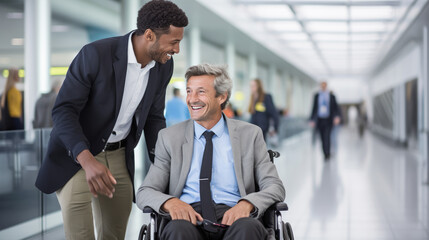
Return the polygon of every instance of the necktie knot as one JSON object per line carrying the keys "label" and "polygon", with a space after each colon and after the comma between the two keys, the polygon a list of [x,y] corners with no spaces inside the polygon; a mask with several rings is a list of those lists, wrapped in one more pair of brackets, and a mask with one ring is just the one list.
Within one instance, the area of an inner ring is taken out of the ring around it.
{"label": "necktie knot", "polygon": [[211,131],[206,131],[203,133],[203,137],[204,136],[206,140],[211,140],[215,133]]}

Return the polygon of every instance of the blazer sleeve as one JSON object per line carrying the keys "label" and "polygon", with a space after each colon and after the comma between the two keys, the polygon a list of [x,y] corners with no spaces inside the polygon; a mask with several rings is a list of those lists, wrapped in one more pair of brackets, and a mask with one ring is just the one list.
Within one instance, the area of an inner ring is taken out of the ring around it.
{"label": "blazer sleeve", "polygon": [[341,119],[342,115],[341,110],[336,100],[336,99],[335,95],[331,94],[330,96],[331,96],[330,98],[332,102],[332,106],[331,106],[333,110],[332,113],[333,111],[333,117],[340,117]]}
{"label": "blazer sleeve", "polygon": [[164,81],[159,92],[156,93],[155,98],[153,102],[149,111],[148,116],[144,128],[144,132],[148,151],[150,160],[153,164],[155,158],[154,149],[156,144],[158,133],[160,130],[166,127],[166,124],[164,114],[165,102],[166,90],[168,83],[169,83],[173,73],[173,69],[174,65],[172,60],[168,72],[164,76]]}
{"label": "blazer sleeve", "polygon": [[268,207],[277,202],[282,202],[285,198],[285,189],[281,180],[278,175],[275,165],[271,162],[269,158],[261,129],[257,129],[257,133],[256,138],[254,142],[254,150],[253,148],[255,158],[254,169],[255,179],[256,183],[259,187],[259,191],[251,193],[243,197],[239,200],[246,200],[253,204],[257,211],[257,218],[261,217]]}
{"label": "blazer sleeve", "polygon": [[79,153],[86,149],[89,149],[89,143],[83,132],[82,128],[79,122],[79,116],[86,103],[87,102],[93,80],[98,70],[98,52],[90,45],[86,45],[77,55],[71,64],[67,73],[66,78],[57,97],[56,102],[52,111],[52,117],[55,127],[53,134],[56,134],[75,160]]}
{"label": "blazer sleeve", "polygon": [[271,95],[267,94],[265,96],[265,104],[267,108],[267,112],[268,112],[270,119],[272,119],[274,122],[274,127],[276,132],[278,132],[279,120],[279,114],[275,106]]}
{"label": "blazer sleeve", "polygon": [[137,194],[136,199],[137,206],[141,209],[147,206],[151,207],[153,209],[159,213],[161,213],[161,205],[169,199],[175,197],[170,195],[166,194],[169,183],[170,175],[171,162],[171,158],[164,143],[163,131],[160,131],[156,145],[156,159],[154,163],[152,163],[150,168],[142,184],[138,190]]}
{"label": "blazer sleeve", "polygon": [[313,101],[313,105],[310,117],[310,119],[308,120],[312,121],[316,121],[317,119],[317,112],[318,104],[317,102],[318,98],[318,94],[315,94]]}

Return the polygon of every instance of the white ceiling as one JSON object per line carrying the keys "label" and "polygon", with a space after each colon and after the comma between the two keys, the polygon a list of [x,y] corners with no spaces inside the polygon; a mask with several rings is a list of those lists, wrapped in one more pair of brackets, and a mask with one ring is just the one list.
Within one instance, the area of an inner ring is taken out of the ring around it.
{"label": "white ceiling", "polygon": [[424,4],[415,3],[427,1],[399,0],[298,0],[217,0],[215,4],[212,0],[198,0],[203,4],[212,9],[246,32],[266,45],[272,50],[277,53],[309,74],[317,78],[341,76],[354,77],[361,77],[371,72],[406,27],[421,9]]}
{"label": "white ceiling", "polygon": [[[214,12],[247,35],[282,58],[316,79],[341,76],[358,78],[371,72],[383,58],[392,45],[421,10],[427,0],[311,0],[201,0],[196,0],[208,9]],[[57,61],[54,54],[51,65],[67,65],[77,50],[88,41],[88,37],[83,26],[90,21],[84,21],[90,13],[100,19],[107,19],[104,14],[108,14],[110,20],[116,22],[120,21],[118,1],[109,0],[74,0],[80,3],[64,7],[68,0],[56,0],[51,3],[53,12],[52,29],[52,50],[60,56]],[[18,38],[23,38],[22,1],[0,0],[8,5],[0,5],[0,30],[9,34],[0,34],[0,67],[15,63],[23,60],[23,45],[11,45],[11,33]],[[190,23],[199,25],[205,32],[206,36],[215,39],[221,37],[220,30],[211,25],[225,26],[205,13],[204,17],[193,17],[199,21]],[[203,12],[193,1],[185,0],[175,0],[178,4],[185,8],[188,15],[193,15]],[[237,51],[249,51],[250,47],[244,42],[236,46]],[[109,22],[104,24],[116,30],[119,26],[114,26]],[[73,5],[80,6],[86,6],[80,10],[72,9]],[[64,58],[61,52],[69,51],[68,57]],[[242,36],[233,36],[239,43]],[[76,24],[70,24],[68,19],[73,19]],[[216,29],[214,33],[207,32],[209,29]],[[92,6],[91,11],[82,10]],[[80,16],[72,15],[80,11]]]}

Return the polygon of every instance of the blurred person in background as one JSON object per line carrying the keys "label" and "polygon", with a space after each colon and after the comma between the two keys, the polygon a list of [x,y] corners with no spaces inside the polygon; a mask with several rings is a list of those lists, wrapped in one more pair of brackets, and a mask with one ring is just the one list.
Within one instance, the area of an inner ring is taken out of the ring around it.
{"label": "blurred person in background", "polygon": [[[267,133],[271,136],[276,135],[278,131],[279,121],[279,115],[277,110],[273,102],[272,98],[270,94],[265,93],[260,79],[256,79],[251,81],[250,86],[251,94],[249,107],[249,111],[251,115],[250,122],[258,126],[262,129],[264,135],[264,139],[267,140]],[[270,125],[273,125],[271,132],[270,129]]]}
{"label": "blurred person in background", "polygon": [[320,85],[320,91],[315,94],[313,104],[312,110],[310,118],[310,126],[317,129],[321,137],[323,151],[325,160],[329,160],[331,156],[331,133],[333,125],[338,125],[340,122],[340,111],[335,96],[331,92],[327,90],[327,81],[322,81]]}
{"label": "blurred person in background", "polygon": [[186,103],[182,100],[180,92],[180,89],[174,87],[173,92],[173,98],[168,101],[166,105],[166,111],[165,115],[167,127],[171,126],[175,124],[186,120],[190,118],[190,115]]}
{"label": "blurred person in background", "polygon": [[138,12],[137,29],[125,35],[103,39],[85,45],[76,56],[70,66],[52,111],[52,117],[54,124],[50,137],[48,148],[38,174],[36,185],[41,191],[48,194],[55,192],[61,208],[66,239],[87,240],[96,239],[124,239],[134,196],[134,180],[135,164],[134,151],[144,131],[146,145],[150,160],[154,161],[154,150],[159,130],[166,127],[164,113],[166,89],[172,77],[174,65],[172,55],[180,53],[180,45],[188,19],[185,13],[173,2],[161,0],[148,1]]}
{"label": "blurred person in background", "polygon": [[[338,150],[338,133],[340,129],[341,125],[342,115],[342,111],[340,106],[338,106],[338,112],[337,114],[340,119],[340,121],[338,124],[334,124],[332,128],[331,135],[331,155],[334,154],[336,154]],[[334,91],[330,91],[331,94],[335,96],[333,92]]]}
{"label": "blurred person in background", "polygon": [[8,70],[9,72],[3,93],[1,97],[0,103],[1,109],[0,119],[2,120],[4,130],[16,130],[23,129],[22,114],[22,94],[16,87],[16,83],[18,83],[20,79],[18,73],[18,69],[12,68]]}
{"label": "blurred person in background", "polygon": [[231,103],[229,102],[228,102],[224,110],[222,111],[225,115],[227,117],[233,119],[231,118],[235,118],[235,112],[233,108]]}
{"label": "blurred person in background", "polygon": [[37,101],[35,107],[35,111],[33,123],[33,128],[52,128],[53,126],[52,115],[52,110],[56,100],[56,98],[60,89],[62,84],[62,80],[58,79],[54,80],[51,87],[51,91],[49,93],[43,94],[40,97]]}

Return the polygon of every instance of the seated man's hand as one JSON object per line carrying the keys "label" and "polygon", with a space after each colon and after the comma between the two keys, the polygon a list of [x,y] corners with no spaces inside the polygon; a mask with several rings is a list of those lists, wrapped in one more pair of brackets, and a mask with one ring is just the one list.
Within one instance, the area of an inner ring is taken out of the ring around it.
{"label": "seated man's hand", "polygon": [[228,225],[232,225],[234,222],[240,218],[247,217],[249,217],[251,212],[254,208],[253,204],[245,200],[241,200],[233,207],[227,211],[225,213],[222,220],[222,224]]}
{"label": "seated man's hand", "polygon": [[203,221],[203,219],[200,214],[195,211],[192,207],[192,206],[184,202],[177,198],[171,198],[164,203],[161,208],[165,211],[169,213],[173,221],[174,220],[179,220],[179,219],[188,221],[195,225],[196,225],[197,221]]}

